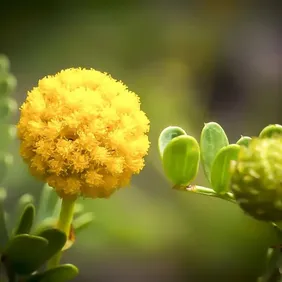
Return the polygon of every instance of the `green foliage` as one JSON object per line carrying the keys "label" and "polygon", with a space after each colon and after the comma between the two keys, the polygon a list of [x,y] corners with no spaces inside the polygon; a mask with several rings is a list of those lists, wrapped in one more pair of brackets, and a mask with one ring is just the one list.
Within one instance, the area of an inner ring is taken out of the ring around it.
{"label": "green foliage", "polygon": [[[211,188],[194,185],[190,183],[195,176],[199,163],[198,156],[195,152],[198,144],[194,138],[185,134],[185,131],[177,127],[177,132],[182,136],[167,138],[162,136],[174,136],[169,134],[171,127],[164,129],[159,139],[159,147],[161,154],[165,174],[176,186],[182,184],[188,185],[184,190],[200,194],[224,199],[239,205],[242,209],[254,218],[261,220],[267,221],[273,224],[273,220],[281,220],[281,211],[282,204],[281,193],[281,183],[282,167],[280,163],[281,155],[281,142],[282,126],[277,124],[267,126],[260,132],[259,137],[252,138],[247,136],[243,136],[234,144],[229,144],[228,138],[223,129],[220,125],[214,122],[210,122],[205,124],[202,130],[200,140],[200,146],[201,160],[207,180],[211,183]],[[281,246],[268,249],[265,268],[262,274],[258,279],[258,282],[282,282],[282,275],[280,270],[282,266]],[[282,239],[282,229],[280,221],[275,226],[280,242]],[[240,180],[234,184],[234,179],[235,175],[240,176]],[[183,186],[177,188],[183,190]],[[244,195],[240,192],[244,189]],[[260,143],[260,147],[255,145]],[[196,149],[193,152],[192,147]],[[234,169],[236,166],[236,174]]]}
{"label": "green foliage", "polygon": [[5,265],[12,269],[16,274],[23,275],[27,275],[32,273],[36,270],[41,266],[41,262],[39,259],[42,253],[48,249],[48,241],[44,238],[37,236],[26,234],[22,234],[13,237],[9,241],[8,245],[4,250],[2,254],[2,261],[4,261]]}
{"label": "green foliage", "polygon": [[164,150],[163,155],[163,162],[164,170],[166,175],[174,184],[179,185],[186,185],[190,183],[194,179],[197,174],[199,165],[200,153],[199,147],[198,143],[195,138],[187,135],[183,135],[175,138],[168,143]]}
{"label": "green foliage", "polygon": [[233,144],[222,148],[217,154],[214,161],[212,165],[211,174],[211,183],[212,187],[216,193],[224,194],[225,193],[229,191],[229,190],[231,175],[230,165],[231,161],[237,160],[238,154],[240,149],[240,145]]}
{"label": "green foliage", "polygon": [[[7,223],[5,219],[2,203],[6,196],[5,190],[2,189],[0,195],[0,245],[1,263],[0,268],[5,270],[9,281],[18,281],[18,277],[22,282],[35,281],[43,281],[62,282],[72,280],[78,273],[78,269],[74,266],[70,264],[65,265],[61,265],[57,267],[45,269],[47,262],[57,253],[65,249],[68,239],[65,233],[53,227],[57,219],[53,217],[54,211],[51,207],[59,206],[60,200],[51,187],[45,185],[42,194],[46,196],[48,190],[49,197],[46,198],[46,208],[44,212],[41,210],[41,221],[37,219],[35,212],[35,207],[32,203],[34,198],[29,194],[25,194],[20,197],[17,204],[18,218],[17,223],[10,236],[7,230]],[[93,221],[93,217],[92,213],[85,213],[79,204],[76,214],[77,216],[73,223],[74,232],[83,230],[87,226]],[[55,200],[51,204],[47,202],[52,199]],[[37,270],[43,267],[42,271]],[[33,226],[34,222],[38,223]]]}
{"label": "green foliage", "polygon": [[210,123],[205,124],[203,129],[201,133],[200,143],[201,157],[203,167],[205,175],[209,181],[210,183],[211,179],[211,173],[212,165],[214,161],[216,156],[220,149],[228,145],[229,143],[228,139],[222,127],[217,123],[213,122],[208,122]]}
{"label": "green foliage", "polygon": [[33,222],[35,214],[35,209],[33,205],[32,204],[28,204],[25,208],[20,218],[20,220],[14,232],[15,235],[23,234],[27,234],[30,232]]}
{"label": "green foliage", "polygon": [[64,264],[66,265],[61,265],[52,269],[43,272],[38,274],[36,274],[30,277],[26,282],[48,282],[59,281],[63,282],[68,281],[74,278],[78,275],[78,269],[74,266],[70,264]]}
{"label": "green foliage", "polygon": [[163,153],[165,148],[172,139],[178,137],[178,136],[187,135],[185,131],[181,128],[176,126],[170,126],[166,128],[161,132],[161,133],[158,140],[159,152],[162,157],[163,155]]}

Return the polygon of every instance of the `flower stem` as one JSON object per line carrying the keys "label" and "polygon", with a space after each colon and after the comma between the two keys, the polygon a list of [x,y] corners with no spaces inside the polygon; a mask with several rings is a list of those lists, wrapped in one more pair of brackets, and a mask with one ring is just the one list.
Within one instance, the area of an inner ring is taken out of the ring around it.
{"label": "flower stem", "polygon": [[[62,200],[62,203],[59,218],[57,225],[57,228],[65,233],[67,237],[68,240],[69,236],[71,225],[73,218],[75,202],[76,199],[75,199],[66,198]],[[48,263],[48,269],[52,268],[59,265],[62,254],[62,251],[60,251],[52,257]]]}
{"label": "flower stem", "polygon": [[225,194],[220,194],[216,193],[213,189],[197,185],[181,186],[177,186],[177,185],[172,188],[174,189],[182,191],[194,192],[195,193],[204,195],[218,198],[226,200],[233,203],[237,203],[236,202],[232,193],[231,192],[223,193]]}

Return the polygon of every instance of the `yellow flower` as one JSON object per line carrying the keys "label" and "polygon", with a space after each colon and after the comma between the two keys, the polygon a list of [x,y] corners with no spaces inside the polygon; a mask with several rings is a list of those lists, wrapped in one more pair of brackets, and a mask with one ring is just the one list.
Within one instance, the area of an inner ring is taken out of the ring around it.
{"label": "yellow flower", "polygon": [[53,76],[48,76],[40,80],[37,86],[29,92],[26,100],[21,107],[21,114],[18,126],[18,135],[21,142],[20,151],[22,158],[28,163],[31,173],[43,180],[53,187],[61,197],[76,196],[99,198],[109,197],[116,190],[127,185],[132,175],[140,172],[144,165],[144,157],[150,148],[147,134],[149,130],[149,121],[144,112],[140,110],[140,104],[139,97],[120,82],[115,80],[108,75],[92,69],[77,69],[73,68],[64,70]]}

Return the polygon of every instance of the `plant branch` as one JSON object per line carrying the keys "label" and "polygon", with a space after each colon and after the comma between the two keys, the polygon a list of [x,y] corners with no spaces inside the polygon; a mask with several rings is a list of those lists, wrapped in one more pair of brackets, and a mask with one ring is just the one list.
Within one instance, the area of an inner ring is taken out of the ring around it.
{"label": "plant branch", "polygon": [[232,193],[230,192],[229,192],[222,194],[217,193],[212,189],[210,188],[197,185],[192,185],[186,186],[176,185],[172,188],[174,189],[182,191],[192,192],[212,197],[223,199],[233,203],[237,203],[236,202]]}

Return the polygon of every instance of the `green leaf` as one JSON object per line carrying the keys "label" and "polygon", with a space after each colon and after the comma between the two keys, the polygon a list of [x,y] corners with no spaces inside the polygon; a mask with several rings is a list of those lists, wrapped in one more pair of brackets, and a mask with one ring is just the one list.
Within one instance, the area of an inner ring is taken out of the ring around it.
{"label": "green leaf", "polygon": [[182,135],[177,137],[170,141],[168,145],[165,148],[163,154],[163,164],[165,175],[176,185],[188,185],[196,176],[198,171],[200,155],[200,151],[198,143],[196,139],[191,136],[186,135]]}
{"label": "green leaf", "polygon": [[61,251],[65,244],[67,240],[66,234],[63,232],[55,228],[46,228],[35,234],[37,235],[44,238],[49,241],[48,242],[48,247],[41,255],[40,259],[43,263],[47,261],[52,257],[58,252]]}
{"label": "green leaf", "polygon": [[261,138],[269,138],[277,136],[281,136],[282,134],[282,126],[278,124],[267,125],[260,133],[259,136]]}
{"label": "green leaf", "polygon": [[30,232],[33,222],[35,214],[35,208],[32,204],[28,204],[23,211],[22,215],[21,215],[19,223],[14,232],[15,235],[23,234],[27,234]]}
{"label": "green leaf", "polygon": [[205,124],[203,129],[201,133],[200,144],[201,159],[205,175],[209,181],[210,183],[211,181],[211,171],[212,165],[217,154],[220,149],[228,145],[229,143],[228,139],[222,127],[217,123],[213,122],[210,122]]}
{"label": "green leaf", "polygon": [[93,222],[94,218],[94,216],[92,212],[87,212],[89,213],[85,213],[76,218],[73,222],[73,227],[75,230],[75,232],[76,234],[86,228]]}
{"label": "green leaf", "polygon": [[14,99],[7,97],[2,97],[4,98],[0,98],[0,119],[3,120],[8,118],[17,111],[17,103]]}
{"label": "green leaf", "polygon": [[179,136],[183,135],[187,135],[185,131],[181,128],[176,126],[170,126],[166,128],[161,132],[161,133],[158,140],[158,144],[160,156],[163,157],[163,153],[165,148],[169,143],[171,140]]}
{"label": "green leaf", "polygon": [[11,74],[3,72],[1,73],[0,71],[0,95],[1,97],[6,96],[13,92],[15,89],[17,85],[17,81],[15,77]]}
{"label": "green leaf", "polygon": [[3,153],[5,154],[1,153],[0,154],[0,181],[1,183],[6,175],[8,167],[13,163],[13,158],[11,154]]}
{"label": "green leaf", "polygon": [[248,147],[250,142],[252,139],[251,137],[245,136],[241,136],[241,138],[237,141],[236,145],[237,143],[238,145]]}
{"label": "green leaf", "polygon": [[6,190],[3,188],[1,188],[0,193],[1,194],[0,199],[0,252],[2,252],[7,243],[9,239],[6,225],[4,208],[3,207],[3,202],[6,197]]}
{"label": "green leaf", "polygon": [[78,270],[74,265],[70,264],[65,264],[48,270],[42,273],[39,273],[31,276],[26,282],[62,282],[69,281],[73,279],[77,276],[79,271]]}
{"label": "green leaf", "polygon": [[211,185],[215,192],[220,193],[224,193],[228,192],[231,176],[231,168],[230,170],[231,161],[236,160],[237,160],[240,149],[240,146],[236,144],[232,144],[222,148],[217,154],[212,166],[211,175]]}
{"label": "green leaf", "polygon": [[1,139],[0,140],[0,151],[6,151],[10,145],[15,139],[16,135],[16,126],[8,124],[0,124]]}
{"label": "green leaf", "polygon": [[39,268],[42,264],[42,256],[48,249],[48,241],[44,238],[37,236],[30,235],[26,234],[22,234],[13,237],[9,242],[7,247],[4,252],[2,259],[10,265],[18,275],[26,275],[30,274]]}

